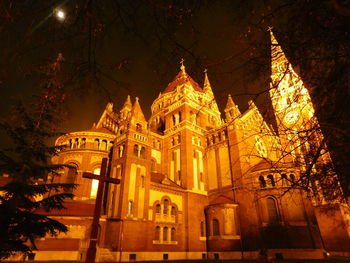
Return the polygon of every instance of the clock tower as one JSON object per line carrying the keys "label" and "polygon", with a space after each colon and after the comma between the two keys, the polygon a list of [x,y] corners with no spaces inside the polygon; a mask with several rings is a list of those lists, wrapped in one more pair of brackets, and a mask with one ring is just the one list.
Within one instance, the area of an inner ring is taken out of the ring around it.
{"label": "clock tower", "polygon": [[[282,145],[286,145],[288,154],[295,164],[303,162],[305,153],[308,152],[308,142],[304,142],[305,138],[310,138],[310,134],[304,134],[304,131],[311,131],[318,126],[310,96],[301,79],[294,70],[272,32],[270,30],[271,42],[271,59],[272,63],[271,68],[271,72],[270,95],[278,129]],[[319,137],[316,133],[311,137]]]}

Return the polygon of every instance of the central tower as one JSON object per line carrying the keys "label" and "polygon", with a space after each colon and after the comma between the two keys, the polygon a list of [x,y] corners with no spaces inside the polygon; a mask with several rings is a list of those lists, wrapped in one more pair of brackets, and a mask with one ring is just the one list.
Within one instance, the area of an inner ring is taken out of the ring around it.
{"label": "central tower", "polygon": [[162,153],[164,159],[163,166],[158,172],[165,174],[168,178],[180,186],[188,190],[199,191],[205,191],[204,181],[203,157],[204,147],[204,135],[207,130],[218,127],[221,123],[220,113],[216,102],[206,72],[205,74],[204,85],[203,89],[188,75],[182,61],[180,71],[174,79],[152,104],[152,115],[150,119],[150,126],[152,131],[164,136],[163,149],[170,149]]}

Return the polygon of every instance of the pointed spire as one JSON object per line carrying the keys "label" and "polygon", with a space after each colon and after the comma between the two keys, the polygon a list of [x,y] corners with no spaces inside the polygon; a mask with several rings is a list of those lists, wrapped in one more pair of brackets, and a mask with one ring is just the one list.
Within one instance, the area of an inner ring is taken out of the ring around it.
{"label": "pointed spire", "polygon": [[137,120],[146,121],[145,117],[144,116],[143,112],[139,103],[139,99],[137,96],[135,99],[135,102],[132,108],[132,118],[136,118]]}
{"label": "pointed spire", "polygon": [[122,108],[123,109],[127,109],[131,110],[132,106],[131,99],[130,100],[130,95],[128,95],[125,102],[124,103],[124,104]]}
{"label": "pointed spire", "polygon": [[278,80],[281,76],[279,75],[285,75],[287,69],[291,69],[291,67],[289,64],[288,60],[283,51],[281,47],[275,37],[272,31],[272,27],[269,27],[268,30],[270,32],[271,50],[271,72],[272,80]]}
{"label": "pointed spire", "polygon": [[234,102],[230,94],[229,93],[228,97],[225,109],[224,108],[226,120],[229,121],[233,120],[237,118],[241,115],[241,113],[238,107]]}
{"label": "pointed spire", "polygon": [[204,72],[204,83],[203,87],[204,86],[203,90],[206,94],[207,93],[213,97],[214,96],[212,91],[210,82],[209,81],[207,73],[207,69],[205,69]]}
{"label": "pointed spire", "polygon": [[231,94],[228,94],[228,97],[225,109],[229,109],[234,107],[235,105],[235,104],[232,99]]}

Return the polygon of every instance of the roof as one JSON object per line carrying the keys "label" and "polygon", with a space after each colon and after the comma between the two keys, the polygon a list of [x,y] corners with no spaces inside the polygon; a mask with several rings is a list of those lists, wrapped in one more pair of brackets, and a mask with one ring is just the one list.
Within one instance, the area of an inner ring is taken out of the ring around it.
{"label": "roof", "polygon": [[174,187],[183,188],[180,186],[170,179],[163,174],[154,172],[151,172],[151,182],[162,184],[164,185],[168,185]]}
{"label": "roof", "polygon": [[190,85],[197,91],[204,92],[202,88],[200,87],[198,83],[193,80],[184,70],[181,70],[174,79],[173,81],[169,83],[167,87],[163,92],[164,93],[172,92],[172,91],[176,90],[177,86],[183,85],[186,84]]}

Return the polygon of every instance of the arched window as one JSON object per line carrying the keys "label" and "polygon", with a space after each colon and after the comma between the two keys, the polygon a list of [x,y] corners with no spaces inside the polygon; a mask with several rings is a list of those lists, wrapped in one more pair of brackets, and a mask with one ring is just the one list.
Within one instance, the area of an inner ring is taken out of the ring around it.
{"label": "arched window", "polygon": [[124,149],[124,145],[121,145],[119,148],[119,158],[123,157]]}
{"label": "arched window", "polygon": [[141,158],[145,158],[145,154],[146,150],[145,147],[141,147],[140,156]]}
{"label": "arched window", "polygon": [[86,138],[82,138],[80,148],[86,148]]}
{"label": "arched window", "polygon": [[[69,184],[74,184],[76,179],[77,173],[77,168],[73,166],[71,167],[69,167],[67,172],[66,183]],[[71,188],[64,191],[67,193],[71,193],[73,192],[73,188]]]}
{"label": "arched window", "polygon": [[260,189],[261,188],[265,188],[266,186],[266,182],[263,176],[259,176]]}
{"label": "arched window", "polygon": [[142,132],[142,125],[139,123],[137,123],[136,126],[136,131],[138,132]]}
{"label": "arched window", "polygon": [[163,214],[168,214],[169,203],[168,199],[165,199],[164,202]]}
{"label": "arched window", "polygon": [[271,174],[267,176],[270,186],[274,187],[275,185],[275,183],[273,175],[272,176]]}
{"label": "arched window", "polygon": [[160,241],[160,226],[156,226],[155,231],[155,240]]}
{"label": "arched window", "polygon": [[155,214],[156,213],[160,213],[161,211],[161,205],[160,204],[156,204]]}
{"label": "arched window", "polygon": [[205,225],[204,221],[201,221],[200,226],[200,236],[203,237],[205,236]]}
{"label": "arched window", "polygon": [[75,139],[74,148],[79,148],[79,139],[77,138]]}
{"label": "arched window", "polygon": [[289,180],[288,182],[287,175],[286,174],[282,174],[281,176],[282,182],[282,186],[288,186],[289,184]]}
{"label": "arched window", "polygon": [[100,140],[99,139],[95,139],[94,142],[94,149],[99,150],[100,146]]}
{"label": "arched window", "polygon": [[267,209],[268,215],[268,222],[271,224],[278,224],[279,220],[279,217],[276,202],[274,198],[270,197],[269,196],[266,200]]}
{"label": "arched window", "polygon": [[168,241],[168,227],[164,227],[163,230],[163,241]]}
{"label": "arched window", "polygon": [[101,144],[101,150],[107,150],[107,141],[105,140],[103,140]]}
{"label": "arched window", "polygon": [[220,234],[220,228],[218,219],[213,219],[212,222],[212,226],[213,236],[219,236]]}
{"label": "arched window", "polygon": [[174,216],[176,215],[176,209],[173,205],[171,208],[171,215]]}
{"label": "arched window", "polygon": [[128,203],[128,215],[132,215],[133,213],[133,201],[130,200]]}
{"label": "arched window", "polygon": [[290,178],[291,182],[295,182],[295,178],[294,174],[290,174]]}
{"label": "arched window", "polygon": [[171,229],[171,241],[175,241],[176,240],[175,236],[176,238],[176,231],[174,227],[172,228]]}
{"label": "arched window", "polygon": [[136,143],[134,146],[134,154],[135,156],[139,156],[139,147]]}

